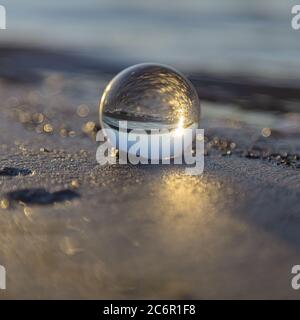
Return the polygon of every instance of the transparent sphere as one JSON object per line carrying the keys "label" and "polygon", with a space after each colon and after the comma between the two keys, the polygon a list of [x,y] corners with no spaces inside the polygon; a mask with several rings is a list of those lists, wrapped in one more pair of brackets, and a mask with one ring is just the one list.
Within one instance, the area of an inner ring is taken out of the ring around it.
{"label": "transparent sphere", "polygon": [[198,128],[200,117],[200,104],[196,90],[188,79],[176,70],[168,66],[151,63],[145,63],[132,66],[124,70],[114,77],[107,86],[101,99],[100,106],[100,122],[103,129],[110,128],[118,131],[120,121],[126,121],[128,130],[135,129],[141,129],[150,134],[152,129],[167,129],[171,132],[180,128]]}

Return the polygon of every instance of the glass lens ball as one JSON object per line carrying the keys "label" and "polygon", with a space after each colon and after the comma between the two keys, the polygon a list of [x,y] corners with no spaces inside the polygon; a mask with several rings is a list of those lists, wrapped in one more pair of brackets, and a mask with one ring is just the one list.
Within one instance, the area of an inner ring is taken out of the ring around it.
{"label": "glass lens ball", "polygon": [[183,128],[198,128],[200,119],[200,102],[196,91],[191,82],[183,75],[171,67],[163,65],[151,63],[144,63],[129,67],[118,74],[112,79],[105,89],[100,102],[100,123],[103,129],[110,128],[118,131],[120,121],[127,121],[127,129],[142,129],[149,133],[154,129],[167,129],[171,132]]}

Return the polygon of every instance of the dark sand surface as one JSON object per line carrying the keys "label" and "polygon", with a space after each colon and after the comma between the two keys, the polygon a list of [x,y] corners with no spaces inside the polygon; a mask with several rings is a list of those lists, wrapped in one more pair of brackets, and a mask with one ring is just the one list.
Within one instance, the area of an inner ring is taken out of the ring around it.
{"label": "dark sand surface", "polygon": [[[300,264],[300,137],[297,127],[287,130],[274,130],[269,138],[262,137],[257,128],[241,121],[209,116],[202,123],[206,131],[206,145],[205,170],[202,176],[186,176],[182,166],[99,166],[95,160],[96,149],[95,134],[98,124],[98,102],[105,85],[115,71],[107,66],[100,68],[82,66],[76,60],[60,57],[51,58],[29,52],[26,59],[16,50],[16,59],[12,59],[12,53],[0,55],[2,65],[10,66],[0,71],[0,193],[1,197],[0,220],[0,263],[7,269],[7,290],[0,292],[0,298],[206,298],[299,298],[299,293],[291,288],[291,269],[294,264]],[[204,113],[210,114],[208,105],[203,102]],[[219,82],[218,94],[229,92],[221,91],[223,82]],[[277,120],[284,116],[280,113],[271,116]]]}

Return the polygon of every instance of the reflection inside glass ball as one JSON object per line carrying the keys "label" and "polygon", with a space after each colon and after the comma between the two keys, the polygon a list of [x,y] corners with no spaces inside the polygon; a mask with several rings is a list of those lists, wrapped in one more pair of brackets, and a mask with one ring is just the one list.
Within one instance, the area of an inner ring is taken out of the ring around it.
{"label": "reflection inside glass ball", "polygon": [[113,78],[106,88],[101,99],[100,108],[100,121],[101,125],[104,130],[108,128],[115,130],[120,130],[120,121],[126,121],[127,125],[127,130],[139,129],[144,130],[147,134],[151,134],[151,130],[163,130],[167,129],[170,135],[175,136],[180,136],[185,128],[198,128],[200,117],[200,105],[197,93],[193,86],[188,79],[174,69],[170,67],[158,64],[145,63],[133,66],[126,69]]}

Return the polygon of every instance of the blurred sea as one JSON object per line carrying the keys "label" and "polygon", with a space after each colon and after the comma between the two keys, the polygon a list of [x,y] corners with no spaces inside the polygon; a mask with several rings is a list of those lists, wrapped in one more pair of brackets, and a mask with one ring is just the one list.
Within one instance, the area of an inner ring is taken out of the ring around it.
{"label": "blurred sea", "polygon": [[133,0],[128,1],[94,0],[43,1],[35,0],[0,0],[7,10],[7,31],[0,31],[0,44],[34,45],[40,47],[65,49],[77,54],[95,58],[112,63],[133,63],[147,61],[152,61],[170,64],[188,71],[199,70],[221,73],[225,72],[287,79],[300,78],[300,31],[294,31],[291,27],[291,7],[298,1],[284,0],[254,0],[250,1],[232,0],[217,1],[213,0],[174,0],[170,1],[156,0],[147,1]]}

